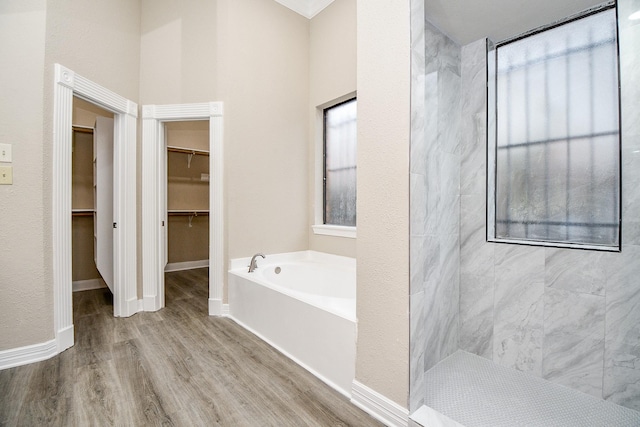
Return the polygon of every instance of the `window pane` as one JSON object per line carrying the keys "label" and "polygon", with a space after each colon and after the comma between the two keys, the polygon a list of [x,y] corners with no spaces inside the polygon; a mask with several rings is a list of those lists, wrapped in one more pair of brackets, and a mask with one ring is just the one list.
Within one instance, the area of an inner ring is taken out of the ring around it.
{"label": "window pane", "polygon": [[324,205],[324,224],[351,226],[356,226],[356,122],[357,104],[355,99],[325,110],[325,165],[324,184],[325,188]]}
{"label": "window pane", "polygon": [[619,132],[617,46],[615,9],[609,9],[497,48],[495,180],[495,238],[614,246],[619,246]]}

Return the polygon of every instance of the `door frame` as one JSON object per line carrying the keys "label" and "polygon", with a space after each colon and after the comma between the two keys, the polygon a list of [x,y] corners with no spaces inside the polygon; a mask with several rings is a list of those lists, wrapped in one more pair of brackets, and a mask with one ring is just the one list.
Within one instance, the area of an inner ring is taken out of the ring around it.
{"label": "door frame", "polygon": [[53,195],[52,206],[53,264],[54,327],[58,353],[74,345],[72,295],[72,184],[72,124],[74,95],[115,114],[114,115],[114,316],[128,317],[140,310],[137,296],[136,219],[136,133],[138,105],[134,102],[126,99],[59,64],[54,64],[55,73],[53,119]]}
{"label": "door frame", "polygon": [[210,102],[206,103],[158,105],[143,105],[142,110],[142,231],[142,259],[143,303],[144,311],[156,311],[164,307],[165,303],[164,283],[165,233],[167,221],[165,204],[167,187],[166,158],[166,148],[164,123],[174,121],[186,121],[209,120],[209,171],[210,175],[209,196],[209,315],[218,316],[223,315],[224,251],[224,215],[223,122],[223,102]]}

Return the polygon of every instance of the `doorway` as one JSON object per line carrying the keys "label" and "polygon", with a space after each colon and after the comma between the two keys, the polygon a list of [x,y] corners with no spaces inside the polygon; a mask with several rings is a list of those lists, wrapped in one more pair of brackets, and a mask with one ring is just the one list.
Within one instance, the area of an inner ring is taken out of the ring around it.
{"label": "doorway", "polygon": [[60,65],[55,63],[55,76],[53,112],[52,219],[54,327],[57,351],[61,352],[74,345],[74,334],[72,308],[72,186],[73,96],[79,97],[112,113],[114,122],[113,155],[113,240],[113,288],[115,316],[129,316],[140,310],[137,296],[136,251],[136,192],[131,189],[136,189],[136,128],[137,104],[118,95]]}
{"label": "doorway", "polygon": [[156,311],[165,306],[165,290],[164,275],[168,257],[166,244],[167,238],[167,211],[166,138],[167,129],[165,125],[171,122],[200,121],[208,121],[209,163],[210,180],[209,185],[209,257],[208,262],[209,272],[208,309],[209,315],[223,315],[222,293],[225,270],[223,264],[224,249],[223,206],[223,103],[210,103],[167,105],[143,105],[142,160],[142,215],[144,219],[142,233],[143,298],[145,311]]}
{"label": "doorway", "polygon": [[84,100],[74,97],[73,102],[72,183],[72,282],[74,292],[107,287],[112,291],[113,285],[113,135],[114,127],[113,114]]}
{"label": "doorway", "polygon": [[209,252],[209,177],[210,167],[209,120],[198,121],[175,121],[163,123],[166,143],[165,154],[166,193],[164,197],[166,202],[166,213],[164,218],[167,230],[165,241],[165,305],[177,304],[184,300],[197,300],[198,311],[207,312]]}

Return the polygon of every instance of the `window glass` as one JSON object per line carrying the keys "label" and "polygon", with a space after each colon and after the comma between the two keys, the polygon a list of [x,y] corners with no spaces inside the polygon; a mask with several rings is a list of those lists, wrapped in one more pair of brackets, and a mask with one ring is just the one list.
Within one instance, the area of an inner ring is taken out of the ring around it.
{"label": "window glass", "polygon": [[613,247],[619,246],[620,186],[619,104],[616,18],[614,8],[596,13],[497,47],[495,53],[495,79],[489,79],[495,86],[495,126],[493,162],[495,181],[494,229],[495,239],[591,245]]}
{"label": "window glass", "polygon": [[356,138],[357,130],[356,123],[357,101],[353,99],[324,110],[324,223],[332,225],[356,226]]}

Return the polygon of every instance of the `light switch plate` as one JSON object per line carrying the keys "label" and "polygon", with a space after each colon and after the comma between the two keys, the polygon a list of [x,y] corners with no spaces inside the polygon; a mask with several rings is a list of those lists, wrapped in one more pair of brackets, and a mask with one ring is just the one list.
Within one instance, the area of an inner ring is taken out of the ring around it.
{"label": "light switch plate", "polygon": [[0,166],[0,185],[12,185],[12,166]]}
{"label": "light switch plate", "polygon": [[0,143],[0,162],[12,162],[12,145],[10,144],[4,143]]}

